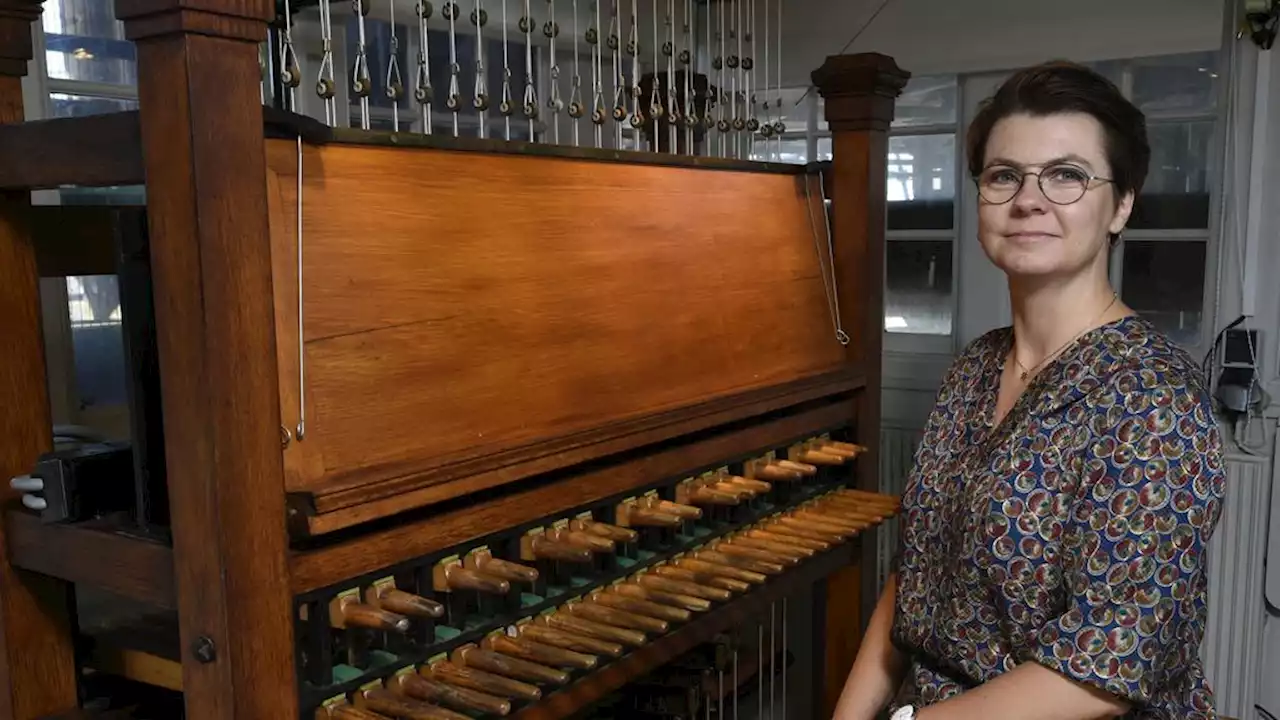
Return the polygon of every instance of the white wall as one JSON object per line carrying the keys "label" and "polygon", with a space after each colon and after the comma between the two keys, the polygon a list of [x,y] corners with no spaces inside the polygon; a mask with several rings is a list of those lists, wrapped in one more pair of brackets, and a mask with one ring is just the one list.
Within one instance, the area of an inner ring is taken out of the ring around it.
{"label": "white wall", "polygon": [[784,77],[790,84],[807,85],[810,71],[819,66],[827,55],[838,53],[861,28],[866,27],[847,52],[875,51],[893,56],[901,67],[917,74],[982,71],[1018,67],[1061,56],[1079,61],[1207,50],[1219,46],[1223,3],[1210,0],[1077,0],[1056,3],[1005,0],[786,0],[787,14],[783,31]]}

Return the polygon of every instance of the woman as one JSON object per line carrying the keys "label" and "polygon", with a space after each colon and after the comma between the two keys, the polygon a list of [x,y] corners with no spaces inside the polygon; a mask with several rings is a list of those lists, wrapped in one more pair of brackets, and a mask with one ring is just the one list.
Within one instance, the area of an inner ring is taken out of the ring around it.
{"label": "woman", "polygon": [[983,107],[968,132],[968,160],[979,191],[979,240],[988,258],[1007,275],[1013,326],[990,332],[967,347],[945,377],[902,500],[900,558],[875,611],[837,709],[837,720],[872,720],[889,705],[895,720],[1091,720],[1105,717],[1190,719],[1216,717],[1198,656],[1206,609],[1205,549],[1220,514],[1224,483],[1218,430],[1195,361],[1117,299],[1108,282],[1108,263],[1145,178],[1149,156],[1143,116],[1109,81],[1085,68],[1061,62],[1032,67],[1011,77]]}

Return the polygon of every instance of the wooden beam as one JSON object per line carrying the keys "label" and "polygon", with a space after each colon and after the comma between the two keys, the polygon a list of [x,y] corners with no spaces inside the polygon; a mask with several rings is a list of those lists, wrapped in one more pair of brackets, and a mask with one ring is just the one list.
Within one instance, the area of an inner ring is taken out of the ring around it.
{"label": "wooden beam", "polygon": [[74,525],[45,523],[32,514],[20,511],[9,511],[6,520],[10,560],[14,566],[60,579],[100,589],[165,610],[176,609],[172,548],[155,540],[128,535],[101,523]]}
{"label": "wooden beam", "polygon": [[0,189],[9,190],[48,189],[71,185],[86,186],[140,185],[144,180],[140,140],[139,116],[135,110],[79,117],[47,119],[0,128]]}
{"label": "wooden beam", "polygon": [[297,718],[298,710],[285,525],[285,507],[267,217],[266,172],[258,47],[276,10],[271,0],[116,0],[116,13],[138,50],[140,110],[168,477],[182,479],[169,484],[186,715],[189,720],[237,720],[241,718]]}
{"label": "wooden beam", "polygon": [[[887,149],[894,102],[909,77],[890,57],[874,53],[830,56],[811,76],[824,100],[825,116],[832,134],[833,156],[829,177],[832,205],[832,239],[834,270],[839,291],[839,310],[849,337],[850,360],[865,371],[869,391],[861,393],[857,401],[857,441],[868,449],[857,461],[857,486],[878,492],[881,396]],[[830,718],[855,658],[876,598],[876,544],[874,532],[864,539],[860,560],[828,580],[827,643],[822,716]]]}
{"label": "wooden beam", "polygon": [[[9,489],[8,478],[31,471],[38,457],[52,448],[52,424],[47,391],[40,300],[34,250],[27,226],[30,193],[0,193],[0,317],[4,327],[4,354],[0,364],[0,485],[0,501],[11,508],[17,499]],[[27,720],[75,709],[77,702],[77,679],[69,610],[71,601],[68,584],[10,566],[3,516],[0,512],[0,719]],[[0,125],[24,122],[21,79],[32,53],[31,31],[42,10],[40,0],[0,0]]]}

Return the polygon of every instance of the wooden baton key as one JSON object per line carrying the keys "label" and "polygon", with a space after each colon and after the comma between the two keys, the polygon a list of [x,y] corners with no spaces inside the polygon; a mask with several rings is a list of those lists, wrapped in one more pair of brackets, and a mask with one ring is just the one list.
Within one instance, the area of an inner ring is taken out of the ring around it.
{"label": "wooden baton key", "polygon": [[436,661],[421,669],[419,673],[430,679],[434,679],[444,683],[501,697],[533,702],[539,700],[543,694],[537,686],[507,677],[490,673],[450,661]]}
{"label": "wooden baton key", "polygon": [[639,585],[634,578],[609,588],[610,592],[646,601],[663,604],[696,612],[707,612],[711,607],[711,601],[704,598],[656,590]]}
{"label": "wooden baton key", "polygon": [[569,681],[569,674],[562,670],[484,650],[473,644],[467,644],[454,650],[451,657],[455,663],[513,679],[543,684],[563,685]]}
{"label": "wooden baton key", "polygon": [[638,575],[635,579],[638,584],[647,589],[679,595],[683,595],[724,602],[730,600],[733,596],[732,592],[724,589],[677,580],[669,577],[663,577],[649,572],[645,572]]}
{"label": "wooden baton key", "polygon": [[738,580],[755,585],[764,584],[767,579],[767,575],[740,567],[718,564],[699,559],[688,557],[680,557],[673,562],[677,568],[687,569],[697,573]]}
{"label": "wooden baton key", "polygon": [[540,643],[592,655],[606,655],[610,657],[619,657],[624,653],[622,644],[599,638],[570,633],[548,626],[544,623],[527,623],[517,627],[521,636]]}
{"label": "wooden baton key", "polygon": [[652,572],[657,575],[684,582],[698,584],[738,593],[746,592],[752,588],[751,584],[743,580],[706,573],[701,573],[687,568],[674,565],[660,565],[652,568]]}
{"label": "wooden baton key", "polygon": [[416,673],[409,672],[396,675],[389,683],[392,689],[418,700],[433,702],[456,709],[501,716],[509,714],[512,705],[508,699],[468,688],[454,685]]}
{"label": "wooden baton key", "polygon": [[786,535],[759,528],[753,528],[744,532],[746,536],[781,544],[792,545],[816,551],[824,551],[832,548],[832,543],[793,535]]}
{"label": "wooden baton key", "polygon": [[724,478],[723,482],[731,485],[738,486],[758,494],[769,492],[772,488],[771,484],[762,480],[731,475]]}
{"label": "wooden baton key", "polygon": [[451,710],[413,699],[382,687],[372,687],[367,689],[362,689],[357,696],[356,704],[379,713],[404,720],[471,720],[467,716]]}
{"label": "wooden baton key", "polygon": [[765,561],[750,557],[724,553],[717,549],[694,550],[690,555],[693,559],[701,560],[718,565],[736,567],[767,575],[774,575],[782,573],[785,567],[781,564],[771,561]]}
{"label": "wooden baton key", "polygon": [[521,551],[521,558],[526,561],[547,560],[556,560],[569,562],[588,563],[592,561],[593,556],[591,550],[586,548],[552,540],[546,535],[545,531],[538,531],[525,534],[520,541]]}
{"label": "wooden baton key", "polygon": [[368,710],[356,707],[343,700],[339,702],[331,702],[321,705],[315,713],[316,720],[388,720],[387,716]]}
{"label": "wooden baton key", "polygon": [[784,566],[799,564],[799,559],[792,556],[778,554],[768,551],[742,545],[730,539],[715,542],[708,545],[708,549],[732,556],[738,556]]}
{"label": "wooden baton key", "polygon": [[667,621],[649,616],[635,614],[613,607],[587,600],[572,602],[562,606],[561,610],[583,619],[621,628],[628,628],[648,633],[661,634],[666,633],[670,626]]}
{"label": "wooden baton key", "polygon": [[613,525],[585,518],[576,518],[570,522],[570,529],[581,531],[608,538],[616,542],[635,542],[638,538],[638,532],[632,529]]}
{"label": "wooden baton key", "polygon": [[545,623],[549,627],[578,635],[593,637],[619,643],[626,646],[637,647],[645,644],[646,640],[644,633],[630,629],[618,627],[584,619],[562,611],[558,611],[539,617],[537,621]]}
{"label": "wooden baton key", "polygon": [[691,619],[692,613],[686,609],[639,599],[616,593],[611,593],[596,589],[587,598],[595,604],[615,608],[631,613],[673,622],[682,623]]}
{"label": "wooden baton key", "polygon": [[396,588],[392,580],[376,583],[366,591],[366,600],[370,606],[397,614],[411,617],[438,618],[444,615],[445,608],[441,603],[410,593],[402,591]]}
{"label": "wooden baton key", "polygon": [[745,533],[740,533],[732,538],[733,543],[741,546],[752,547],[778,555],[802,559],[810,557],[816,554],[814,550],[802,547],[759,538]]}
{"label": "wooden baton key", "polygon": [[330,603],[330,624],[336,629],[358,628],[405,633],[410,629],[410,621],[406,617],[360,602],[358,595],[348,594],[333,599]]}
{"label": "wooden baton key", "polygon": [[821,541],[833,545],[844,542],[846,535],[841,532],[804,524],[797,524],[792,518],[787,522],[783,522],[784,518],[774,518],[758,527],[773,533]]}
{"label": "wooden baton key", "polygon": [[461,590],[471,590],[488,594],[507,594],[510,590],[510,583],[503,579],[481,574],[477,571],[465,568],[460,559],[454,558],[437,563],[433,569],[433,586],[436,591],[446,593]]}
{"label": "wooden baton key", "polygon": [[482,640],[482,648],[496,653],[551,667],[591,670],[598,665],[598,657],[550,645],[545,645],[524,637],[512,638],[500,633],[495,633]]}
{"label": "wooden baton key", "polygon": [[776,461],[778,465],[786,469],[795,471],[807,476],[811,476],[816,474],[818,469],[816,466],[784,459]]}
{"label": "wooden baton key", "polygon": [[486,547],[474,549],[464,557],[463,563],[465,568],[479,574],[512,582],[519,582],[530,584],[536,581],[539,576],[539,571],[535,568],[493,557],[490,549]]}
{"label": "wooden baton key", "polygon": [[619,525],[626,527],[678,527],[682,522],[682,517],[637,504],[635,501],[625,501],[618,505],[616,512]]}
{"label": "wooden baton key", "polygon": [[610,553],[615,552],[616,541],[604,536],[588,532],[572,529],[568,527],[550,528],[546,533],[546,537],[551,541],[565,544],[574,547],[584,548],[594,553]]}

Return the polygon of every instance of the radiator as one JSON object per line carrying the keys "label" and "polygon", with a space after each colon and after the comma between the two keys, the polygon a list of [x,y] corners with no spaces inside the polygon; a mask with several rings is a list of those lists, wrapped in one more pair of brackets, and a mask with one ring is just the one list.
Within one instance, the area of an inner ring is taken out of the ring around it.
{"label": "radiator", "polygon": [[[907,477],[912,467],[916,449],[923,435],[922,431],[882,426],[880,453],[880,492],[897,496],[903,492]],[[887,576],[893,569],[890,564],[896,549],[898,534],[898,518],[891,518],[877,533],[877,593],[882,589]]]}
{"label": "radiator", "polygon": [[1261,673],[1263,623],[1266,611],[1264,592],[1264,562],[1270,505],[1270,468],[1266,458],[1228,457],[1227,464],[1227,495],[1221,519],[1208,548],[1209,600],[1207,627],[1201,654],[1208,680],[1215,693],[1217,710],[1224,716],[1245,719],[1258,717],[1255,710]]}

